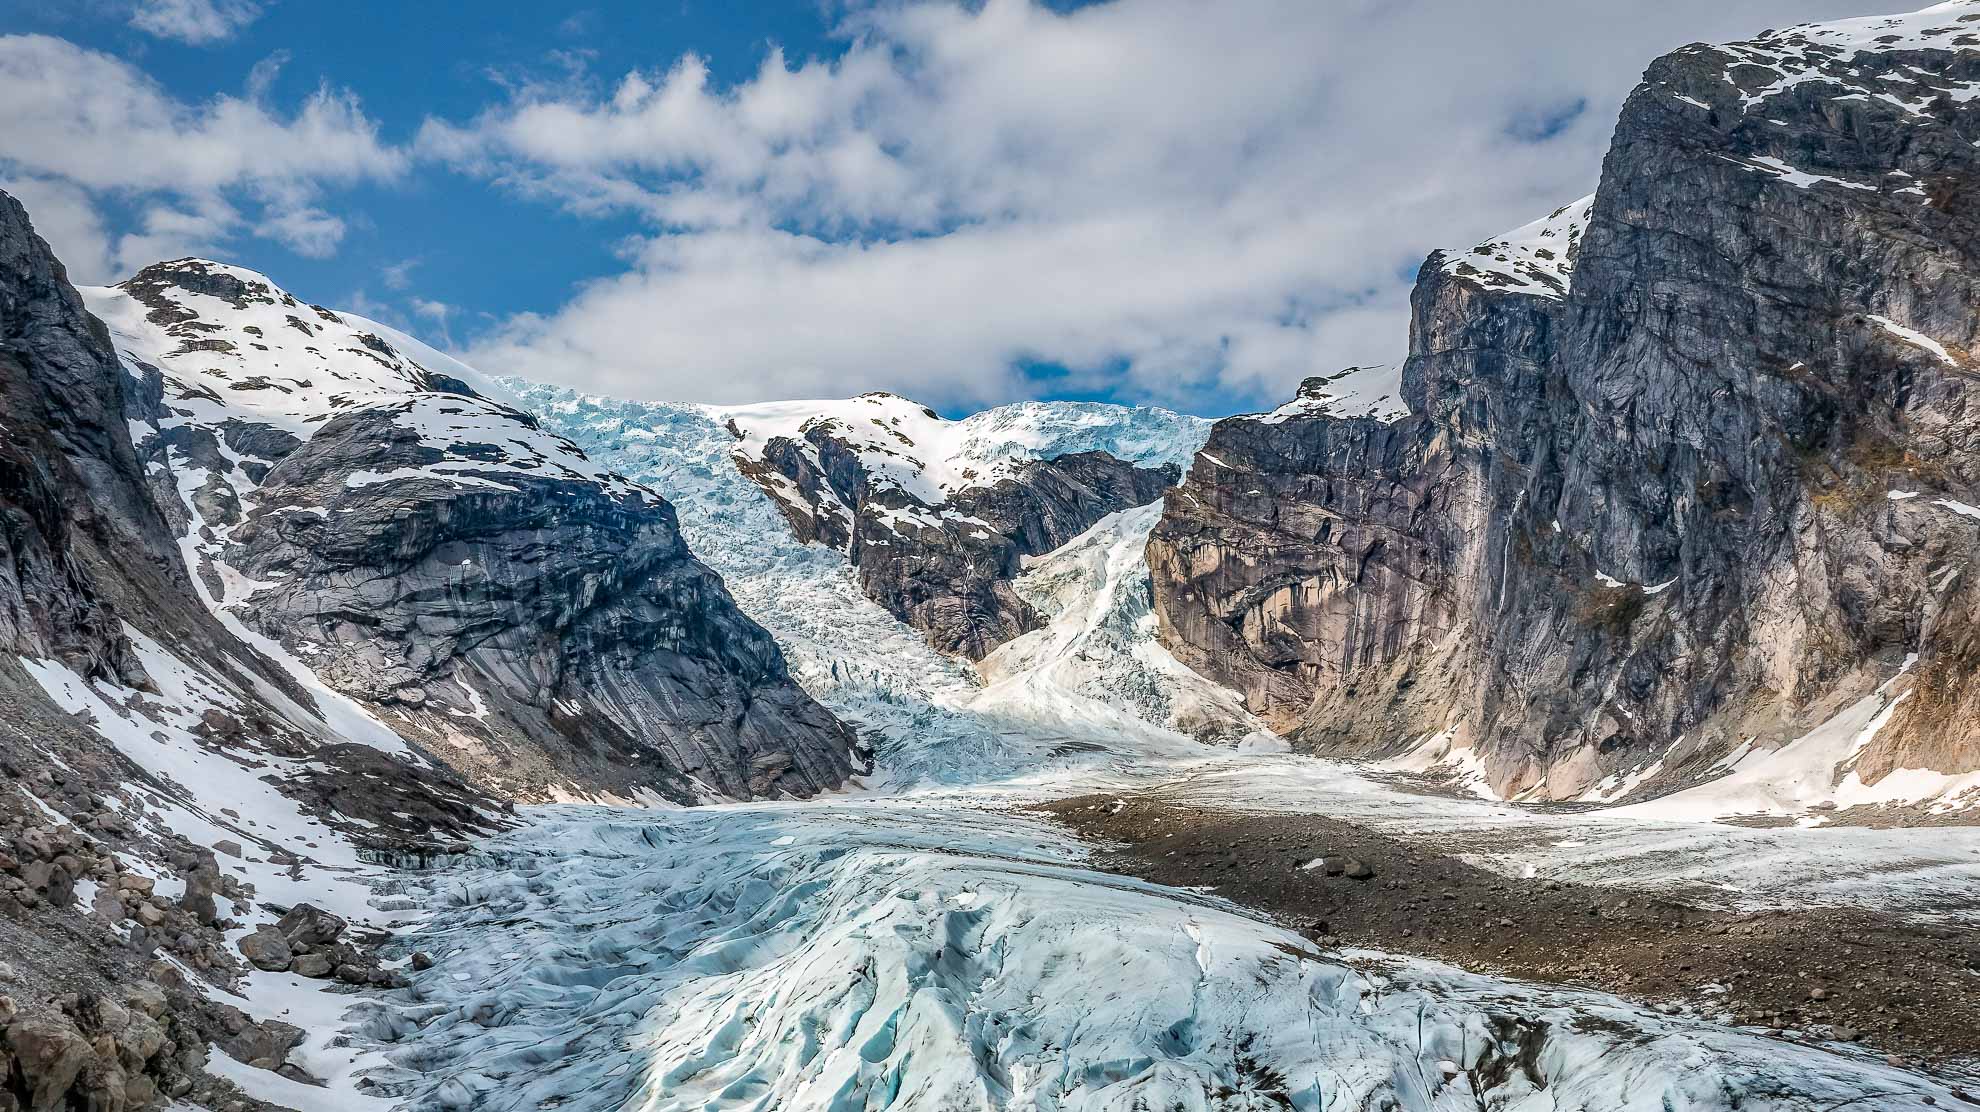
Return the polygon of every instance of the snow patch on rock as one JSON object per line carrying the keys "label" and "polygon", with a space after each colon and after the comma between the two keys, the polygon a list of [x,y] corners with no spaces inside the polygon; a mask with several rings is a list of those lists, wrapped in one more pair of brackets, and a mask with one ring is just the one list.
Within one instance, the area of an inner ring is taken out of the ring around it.
{"label": "snow patch on rock", "polygon": [[1594,200],[1593,193],[1517,229],[1465,251],[1440,252],[1442,271],[1485,288],[1555,299],[1568,294],[1580,238],[1587,227]]}

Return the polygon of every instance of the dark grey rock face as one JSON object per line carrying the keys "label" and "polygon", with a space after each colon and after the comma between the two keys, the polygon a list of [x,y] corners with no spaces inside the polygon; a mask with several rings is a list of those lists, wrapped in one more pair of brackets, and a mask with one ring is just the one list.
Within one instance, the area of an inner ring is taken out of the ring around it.
{"label": "dark grey rock face", "polygon": [[[280,645],[284,655],[486,790],[516,800],[599,793],[687,802],[711,796],[802,796],[840,784],[852,769],[857,739],[791,681],[774,641],[738,611],[717,577],[685,550],[670,506],[656,494],[596,467],[572,443],[541,431],[533,415],[484,397],[458,375],[437,373],[395,347],[386,328],[301,302],[255,272],[195,258],[152,265],[116,289],[89,292],[162,414],[139,444],[155,496],[185,548],[207,606]],[[311,780],[312,797],[343,798],[335,782]]]}
{"label": "dark grey rock face", "polygon": [[143,673],[132,657],[116,612],[120,585],[132,589],[128,604],[171,594],[174,551],[162,520],[148,498],[125,424],[124,380],[103,328],[87,314],[60,264],[33,232],[25,212],[14,198],[0,193],[0,414],[7,428],[0,449],[0,641],[13,653],[61,660],[86,676],[142,682]]}
{"label": "dark grey rock face", "polygon": [[770,493],[802,541],[816,541],[846,551],[866,594],[909,625],[922,631],[936,649],[978,661],[1002,643],[1043,624],[1042,618],[1010,587],[1023,558],[1055,550],[1112,512],[1153,502],[1179,478],[1175,467],[1142,467],[1097,450],[1010,463],[995,481],[950,491],[937,503],[892,484],[874,481],[872,446],[851,441],[837,424],[823,421],[808,425],[801,441],[787,436],[768,439],[760,459],[739,459],[739,466]]}
{"label": "dark grey rock face", "polygon": [[[59,662],[84,679],[151,693],[157,689],[125,628],[135,628],[181,660],[196,662],[215,683],[242,696],[255,691],[306,709],[313,700],[291,677],[217,623],[197,597],[167,519],[133,449],[130,427],[163,416],[157,378],[134,379],[120,364],[104,326],[84,309],[83,302],[15,199],[0,193],[0,421],[8,433],[0,449],[0,542],[6,549],[0,581],[0,641],[9,655]],[[485,824],[473,808],[484,801],[446,774],[302,729],[264,701],[244,697],[229,708],[210,710],[199,732],[215,746],[312,759],[323,769],[363,768],[343,797],[352,810],[324,807],[324,815],[360,817],[378,838],[452,837]],[[11,661],[0,673],[0,697],[15,728],[0,732],[0,758],[29,769],[58,749],[79,779],[106,783],[146,777],[45,699]]]}
{"label": "dark grey rock face", "polygon": [[1572,799],[1605,775],[1662,757],[1671,776],[1699,772],[1743,739],[1767,744],[1798,736],[1891,677],[1916,652],[1907,695],[1855,767],[1869,782],[1897,766],[1959,772],[1979,766],[1973,624],[1977,486],[1974,299],[1980,292],[1980,110],[1950,93],[1980,80],[1979,40],[1950,14],[1943,32],[1856,44],[1796,33],[1725,47],[1690,46],[1656,62],[1625,105],[1584,230],[1428,261],[1418,278],[1404,391],[1413,414],[1392,424],[1318,416],[1220,422],[1150,541],[1163,641],[1193,668],[1242,688],[1255,709],[1308,746],[1340,752],[1392,750],[1445,731],[1479,753],[1496,790]]}
{"label": "dark grey rock face", "polygon": [[[423,394],[344,413],[280,459],[258,487],[258,509],[232,534],[226,561],[260,584],[247,619],[288,646],[338,689],[405,715],[451,763],[475,781],[510,795],[538,799],[551,787],[632,795],[651,790],[683,802],[714,791],[733,796],[807,795],[839,784],[851,769],[853,734],[793,684],[771,636],[738,611],[716,575],[687,552],[668,503],[633,484],[517,468],[515,440],[548,441],[528,414],[479,398]],[[450,419],[474,426],[463,438],[434,437],[433,427]]]}
{"label": "dark grey rock face", "polygon": [[[314,866],[319,838],[337,832],[367,846],[417,844],[489,829],[493,802],[441,770],[313,731],[311,698],[282,669],[231,634],[203,605],[131,443],[130,425],[162,417],[158,378],[127,375],[102,323],[93,318],[15,199],[0,192],[0,550],[0,784],[0,950],[7,958],[0,999],[8,1036],[0,1050],[0,1106],[148,1108],[164,1097],[211,1104],[219,1094],[201,1071],[208,1045],[252,1025],[186,978],[227,985],[239,971],[222,930],[255,899],[253,885],[217,868],[213,850],[187,841],[162,815],[196,813],[202,837],[224,828],[216,844],[300,869]],[[277,833],[220,803],[208,808],[200,790],[134,760],[144,745],[165,749],[169,724],[221,766],[251,768],[288,796],[310,834],[281,844]],[[55,692],[103,699],[88,716],[72,713]],[[176,901],[152,892],[160,871],[185,880]],[[310,768],[305,782],[281,779],[290,764]],[[88,907],[76,905],[87,884],[95,890]]]}

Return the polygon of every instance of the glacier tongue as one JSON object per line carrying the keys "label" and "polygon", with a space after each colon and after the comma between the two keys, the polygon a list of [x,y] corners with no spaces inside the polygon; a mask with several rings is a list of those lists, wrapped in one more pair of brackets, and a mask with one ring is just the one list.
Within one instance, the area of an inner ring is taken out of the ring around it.
{"label": "glacier tongue", "polygon": [[401,880],[403,894],[437,909],[410,944],[432,947],[438,960],[404,1002],[368,1004],[359,1040],[381,1043],[394,1067],[372,1074],[374,1089],[422,1108],[644,1110],[1268,1109],[1649,1112],[1718,1110],[1920,1109],[1951,1094],[1858,1053],[1847,1057],[1639,1009],[1597,994],[1526,987],[1370,954],[1325,958],[1300,937],[1201,898],[1087,870],[1083,850],[1055,829],[979,795],[649,812],[538,808],[532,828],[498,837],[453,869]]}
{"label": "glacier tongue", "polygon": [[1000,647],[981,663],[986,688],[970,702],[971,709],[1022,730],[1036,730],[1049,723],[1069,732],[1085,732],[1098,737],[1135,737],[1144,760],[1160,754],[1177,755],[1177,735],[1231,742],[1265,727],[1245,710],[1241,696],[1192,672],[1157,643],[1145,555],[1147,537],[1163,511],[1160,502],[1111,514],[1054,552],[1032,560],[1013,586],[1051,622]]}
{"label": "glacier tongue", "polygon": [[[987,663],[990,686],[967,663],[934,652],[919,634],[864,595],[842,552],[798,541],[764,491],[738,471],[731,453],[738,441],[725,425],[738,409],[593,397],[565,388],[509,379],[500,385],[600,464],[660,491],[675,507],[690,549],[719,572],[743,610],[774,633],[796,678],[816,698],[858,728],[878,753],[871,789],[958,785],[1022,776],[1035,783],[1105,762],[1130,773],[1158,758],[1187,759],[1210,755],[1190,735],[1240,736],[1252,727],[1232,697],[1185,670],[1154,645],[1141,549],[1159,505],[1114,515],[1033,566],[1018,588],[1049,614],[1078,610],[1069,620],[1020,638]],[[1006,459],[1103,448],[1167,463],[1187,453],[1204,430],[1175,415],[1088,403],[1025,403],[942,424],[971,459]],[[756,413],[800,409],[813,403],[750,407]]]}

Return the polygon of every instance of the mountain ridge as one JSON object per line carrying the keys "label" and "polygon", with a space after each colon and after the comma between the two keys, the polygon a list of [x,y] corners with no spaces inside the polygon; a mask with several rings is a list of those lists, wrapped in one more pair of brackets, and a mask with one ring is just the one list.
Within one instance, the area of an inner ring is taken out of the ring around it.
{"label": "mountain ridge", "polygon": [[1623,107],[1596,195],[1473,251],[1434,254],[1419,272],[1402,390],[1411,415],[1391,423],[1307,415],[1275,425],[1238,417],[1219,424],[1199,457],[1150,541],[1164,641],[1185,663],[1246,691],[1254,709],[1313,752],[1391,756],[1422,749],[1434,763],[1476,768],[1497,795],[1572,800],[1619,778],[1650,794],[1713,776],[1739,747],[1774,749],[1818,729],[1880,689],[1891,713],[1830,775],[1875,781],[1899,768],[1932,771],[1948,789],[1980,763],[1961,708],[1971,705],[1972,525],[1955,507],[1975,501],[1968,391],[1972,292],[1980,266],[1972,201],[1980,10],[1960,2],[1911,14],[1797,28],[1729,46],[1691,45],[1655,61]]}

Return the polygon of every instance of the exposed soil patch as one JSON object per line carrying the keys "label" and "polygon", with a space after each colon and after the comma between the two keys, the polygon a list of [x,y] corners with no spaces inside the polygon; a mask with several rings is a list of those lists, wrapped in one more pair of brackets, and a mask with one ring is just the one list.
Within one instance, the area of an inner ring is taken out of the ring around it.
{"label": "exposed soil patch", "polygon": [[1038,807],[1104,847],[1101,866],[1169,886],[1198,887],[1270,915],[1324,946],[1357,946],[1437,959],[1465,968],[1536,981],[1595,988],[1646,1003],[1819,1040],[1855,1041],[1925,1067],[1980,1056],[1980,932],[1904,923],[1872,912],[1826,909],[1731,914],[1618,888],[1508,878],[1467,864],[1446,851],[1318,816],[1238,813],[1109,794],[1073,798]]}

